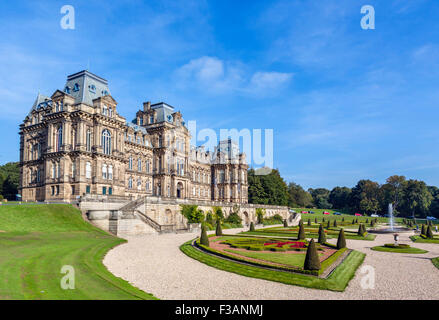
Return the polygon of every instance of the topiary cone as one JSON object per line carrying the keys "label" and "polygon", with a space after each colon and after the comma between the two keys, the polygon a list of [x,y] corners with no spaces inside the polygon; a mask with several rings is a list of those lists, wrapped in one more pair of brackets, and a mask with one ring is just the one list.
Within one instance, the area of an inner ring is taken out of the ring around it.
{"label": "topiary cone", "polygon": [[218,218],[216,225],[216,236],[221,236],[223,235],[222,230],[221,223],[219,219]]}
{"label": "topiary cone", "polygon": [[318,219],[316,217],[315,219],[315,223],[317,224],[318,223]]}
{"label": "topiary cone", "polygon": [[360,224],[357,232],[358,235],[361,236],[363,235],[363,231],[362,226],[364,225]]}
{"label": "topiary cone", "polygon": [[206,228],[204,224],[203,224],[201,229],[200,244],[205,246],[209,247],[209,240],[207,234]]}
{"label": "topiary cone", "polygon": [[284,219],[283,224],[284,227],[288,227],[288,224],[286,219]]}
{"label": "topiary cone", "polygon": [[427,228],[426,233],[426,237],[430,239],[434,238],[433,237],[433,234],[431,226],[429,225]]}
{"label": "topiary cone", "polygon": [[299,240],[304,240],[305,238],[305,232],[303,224],[301,224],[300,226],[299,224],[298,239]]}
{"label": "topiary cone", "polygon": [[326,235],[324,231],[323,225],[321,223],[319,227],[319,233],[318,231],[319,236],[318,239],[318,243],[322,244],[326,243]]}
{"label": "topiary cone", "polygon": [[341,249],[346,247],[346,242],[345,238],[344,229],[342,228],[339,233],[338,239],[337,242],[337,249]]}
{"label": "topiary cone", "polygon": [[328,219],[327,228],[328,230],[330,227],[330,221]]}
{"label": "topiary cone", "polygon": [[321,266],[316,247],[314,240],[313,238],[309,243],[306,254],[304,265],[304,270],[320,270]]}
{"label": "topiary cone", "polygon": [[255,231],[255,227],[253,222],[251,222],[249,231]]}
{"label": "topiary cone", "polygon": [[308,226],[311,226],[311,219],[308,219]]}
{"label": "topiary cone", "polygon": [[335,218],[333,225],[335,227],[337,227],[337,221]]}
{"label": "topiary cone", "polygon": [[426,235],[425,225],[423,224],[421,228],[421,235]]}

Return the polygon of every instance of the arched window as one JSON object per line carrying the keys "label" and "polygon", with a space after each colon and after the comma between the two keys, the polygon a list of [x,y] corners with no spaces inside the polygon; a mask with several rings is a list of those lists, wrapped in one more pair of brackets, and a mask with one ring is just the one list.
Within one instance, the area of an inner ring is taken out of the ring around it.
{"label": "arched window", "polygon": [[102,114],[104,115],[108,115],[108,107],[105,105],[104,105],[102,110]]}
{"label": "arched window", "polygon": [[133,183],[132,177],[130,177],[128,181],[128,188],[131,189],[132,189]]}
{"label": "arched window", "polygon": [[91,164],[90,162],[86,162],[86,178],[89,179],[91,178],[91,173],[92,171]]}
{"label": "arched window", "polygon": [[142,170],[142,161],[139,157],[138,162],[138,171],[141,172]]}
{"label": "arched window", "polygon": [[137,188],[140,192],[141,188],[141,180],[139,177],[137,180]]}
{"label": "arched window", "polygon": [[149,173],[150,173],[150,162],[151,161],[147,160],[146,165],[146,172]]}
{"label": "arched window", "polygon": [[73,91],[76,91],[74,92],[79,91],[79,87],[78,83],[75,83],[73,89]]}
{"label": "arched window", "polygon": [[148,192],[150,188],[150,184],[148,179],[146,182],[146,189]]}
{"label": "arched window", "polygon": [[129,169],[132,170],[133,168],[133,159],[130,155],[129,162]]}
{"label": "arched window", "polygon": [[111,154],[111,133],[108,131],[110,130],[105,129],[102,133],[102,145],[103,153],[109,155]]}
{"label": "arched window", "polygon": [[108,179],[111,180],[113,179],[113,166],[111,165],[109,165],[108,170]]}
{"label": "arched window", "polygon": [[60,151],[61,149],[63,138],[63,130],[62,125],[60,125],[57,131],[56,136],[56,152]]}

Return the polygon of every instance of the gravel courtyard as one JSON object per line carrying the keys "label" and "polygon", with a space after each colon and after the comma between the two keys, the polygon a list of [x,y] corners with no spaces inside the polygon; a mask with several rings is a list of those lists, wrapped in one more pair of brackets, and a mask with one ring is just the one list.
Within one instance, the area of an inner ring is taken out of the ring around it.
{"label": "gravel courtyard", "polygon": [[[181,244],[196,237],[198,234],[172,234],[132,237],[128,238],[128,243],[119,246],[110,251],[104,259],[104,265],[114,274],[128,281],[135,286],[162,299],[184,299],[188,300],[207,299],[310,299],[314,300],[321,299],[439,299],[439,270],[435,268],[428,258],[439,257],[439,244],[412,243],[408,236],[413,235],[401,233],[400,242],[409,244],[415,247],[428,250],[428,254],[410,254],[381,252],[370,250],[371,247],[393,242],[393,235],[378,235],[374,241],[347,240],[347,246],[367,254],[364,262],[344,292],[332,292],[324,290],[310,289],[242,276],[213,268],[188,257],[178,249]],[[361,289],[361,279],[365,276],[361,272],[364,265],[375,267],[375,289]],[[234,234],[243,229],[224,230],[224,234]],[[330,239],[335,243],[337,239]]]}

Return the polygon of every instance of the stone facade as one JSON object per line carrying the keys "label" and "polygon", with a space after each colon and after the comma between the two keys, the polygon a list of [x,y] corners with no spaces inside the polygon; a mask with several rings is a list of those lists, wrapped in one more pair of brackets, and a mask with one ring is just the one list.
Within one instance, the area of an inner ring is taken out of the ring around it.
{"label": "stone facade", "polygon": [[247,166],[245,154],[239,153],[239,147],[231,140],[221,141],[213,152],[206,152],[203,148],[190,146],[190,135],[181,113],[166,103],[143,103],[143,109],[138,111],[134,120],[129,122],[119,114],[116,100],[111,96],[107,80],[86,71],[82,71],[67,77],[67,82],[63,90],[56,90],[51,97],[39,94],[28,115],[20,126],[20,159],[21,171],[20,192],[24,201],[64,201],[71,202],[87,194],[135,199],[139,197],[154,196],[170,200],[181,199],[247,203]]}

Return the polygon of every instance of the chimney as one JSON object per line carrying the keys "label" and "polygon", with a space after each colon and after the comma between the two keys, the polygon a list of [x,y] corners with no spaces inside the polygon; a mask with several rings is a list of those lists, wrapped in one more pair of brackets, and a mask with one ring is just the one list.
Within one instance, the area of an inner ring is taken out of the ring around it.
{"label": "chimney", "polygon": [[145,113],[146,111],[151,109],[151,103],[149,100],[148,102],[144,102],[143,104],[144,110]]}

